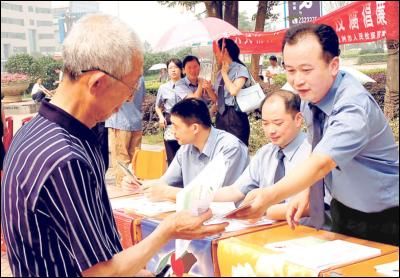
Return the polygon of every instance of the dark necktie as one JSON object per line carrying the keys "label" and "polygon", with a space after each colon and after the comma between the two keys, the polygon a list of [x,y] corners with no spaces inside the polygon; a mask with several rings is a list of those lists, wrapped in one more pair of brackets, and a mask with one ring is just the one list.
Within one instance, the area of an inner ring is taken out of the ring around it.
{"label": "dark necktie", "polygon": [[[324,189],[323,178],[314,184],[310,189],[310,213],[311,223],[316,229],[320,229],[324,223]],[[323,111],[322,111],[315,105],[309,103],[309,106],[313,114],[313,128],[312,147],[313,151],[315,147],[318,144],[322,137],[323,127],[325,119],[325,115]]]}
{"label": "dark necktie", "polygon": [[277,154],[278,163],[277,166],[275,173],[274,180],[274,184],[278,182],[280,180],[285,176],[285,172],[284,159],[285,156],[282,150],[283,149],[280,149]]}
{"label": "dark necktie", "polygon": [[225,106],[224,87],[224,80],[221,75],[221,80],[218,89],[218,112],[221,116],[223,114],[225,110]]}

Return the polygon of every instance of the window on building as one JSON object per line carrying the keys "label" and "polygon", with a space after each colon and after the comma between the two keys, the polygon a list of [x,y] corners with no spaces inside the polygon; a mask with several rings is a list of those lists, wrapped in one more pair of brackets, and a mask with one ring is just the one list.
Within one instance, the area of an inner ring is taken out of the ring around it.
{"label": "window on building", "polygon": [[36,23],[38,27],[43,26],[51,26],[53,25],[52,21],[49,21],[37,20]]}
{"label": "window on building", "polygon": [[25,40],[26,38],[25,33],[6,32],[1,32],[1,38],[7,38],[20,39]]}
{"label": "window on building", "polygon": [[22,12],[23,10],[23,6],[21,5],[14,4],[5,2],[1,2],[1,6],[2,10],[3,8],[5,9],[17,11]]}
{"label": "window on building", "polygon": [[55,51],[55,47],[40,47],[40,52],[43,53],[54,53]]}
{"label": "window on building", "polygon": [[28,6],[28,11],[30,12],[34,12],[34,10],[33,6]]}
{"label": "window on building", "polygon": [[38,34],[38,39],[54,39],[54,34],[42,33],[43,34]]}
{"label": "window on building", "polygon": [[36,34],[36,30],[31,29],[28,31],[29,41],[30,52],[36,52],[37,50],[37,45]]}
{"label": "window on building", "polygon": [[49,8],[45,8],[35,7],[35,12],[38,13],[50,14],[51,13],[51,9]]}
{"label": "window on building", "polygon": [[34,20],[30,19],[29,23],[30,21],[30,25],[34,25],[35,24]]}
{"label": "window on building", "polygon": [[14,53],[27,53],[27,47],[14,47],[13,50]]}
{"label": "window on building", "polygon": [[11,18],[5,17],[1,17],[1,23],[17,25],[22,26],[24,26],[24,19]]}

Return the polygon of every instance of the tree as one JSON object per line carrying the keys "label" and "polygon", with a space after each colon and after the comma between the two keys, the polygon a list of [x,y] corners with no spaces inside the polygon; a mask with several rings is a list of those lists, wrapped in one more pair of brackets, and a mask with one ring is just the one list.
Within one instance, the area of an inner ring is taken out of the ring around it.
{"label": "tree", "polygon": [[250,31],[254,30],[255,26],[253,22],[249,19],[246,11],[239,13],[238,24],[238,29],[241,31]]}
{"label": "tree", "polygon": [[388,56],[386,76],[386,91],[384,101],[384,112],[386,117],[391,120],[398,116],[399,98],[399,40],[387,40]]}
{"label": "tree", "polygon": [[34,62],[34,58],[30,55],[25,53],[21,53],[12,56],[8,59],[5,65],[5,70],[6,68],[7,72],[14,73],[22,73],[26,74],[31,75],[31,66]]}
{"label": "tree", "polygon": [[35,83],[38,78],[42,78],[44,86],[49,89],[54,89],[54,84],[53,86],[54,81],[58,80],[58,74],[54,72],[57,68],[61,69],[63,62],[54,60],[51,56],[40,56],[36,58],[28,54],[24,53],[22,54],[17,54],[10,57],[5,65],[6,70],[11,73],[23,73],[29,75],[31,83]]}
{"label": "tree", "polygon": [[[256,17],[255,31],[264,31],[265,22],[267,19],[276,20],[277,16],[277,15],[272,13],[272,10],[274,6],[278,5],[278,1],[259,1],[258,6]],[[259,63],[260,55],[258,54],[253,54],[251,58],[251,63],[250,70],[255,80],[259,81]]]}
{"label": "tree", "polygon": [[169,7],[174,7],[177,5],[184,7],[189,10],[195,7],[198,3],[203,3],[206,9],[207,17],[214,17],[222,19],[233,25],[234,27],[238,28],[239,8],[238,1],[157,1],[162,5],[166,5]]}
{"label": "tree", "polygon": [[152,48],[150,43],[146,41],[145,40],[143,44],[144,50],[144,52],[152,52]]}

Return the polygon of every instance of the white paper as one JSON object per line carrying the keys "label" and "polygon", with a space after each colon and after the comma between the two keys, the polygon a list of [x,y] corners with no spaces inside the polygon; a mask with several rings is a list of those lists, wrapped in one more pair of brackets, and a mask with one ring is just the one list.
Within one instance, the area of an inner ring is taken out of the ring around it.
{"label": "white paper", "polygon": [[381,254],[381,250],[376,248],[369,247],[341,240],[332,240],[334,241],[329,241],[306,248],[298,249],[293,252],[289,250],[285,255],[286,259],[292,262],[309,268],[317,271],[321,271],[328,268],[346,263],[354,262],[378,256]]}
{"label": "white paper", "polygon": [[[221,187],[224,181],[226,174],[226,168],[225,159],[222,154],[217,154],[206,166],[187,186],[176,195],[176,211],[189,210],[195,216],[202,214],[209,208],[212,200],[217,189]],[[176,240],[176,258],[179,258],[188,248],[191,240]]]}
{"label": "white paper", "polygon": [[389,263],[378,265],[375,266],[375,271],[379,273],[389,277],[399,277],[399,260],[397,260]]}
{"label": "white paper", "polygon": [[118,199],[111,199],[111,205],[113,209],[133,209],[136,213],[152,217],[158,215],[162,213],[171,212],[176,210],[176,206],[175,203],[168,201],[157,202],[153,202],[148,199],[144,197],[138,197],[140,198]]}

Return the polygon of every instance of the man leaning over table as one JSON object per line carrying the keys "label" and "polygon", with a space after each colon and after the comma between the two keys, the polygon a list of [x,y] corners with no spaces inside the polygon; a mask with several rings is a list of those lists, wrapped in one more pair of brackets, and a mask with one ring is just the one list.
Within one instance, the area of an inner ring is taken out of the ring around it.
{"label": "man leaning over table", "polygon": [[302,24],[291,28],[286,32],[282,47],[288,82],[298,93],[302,101],[301,109],[305,117],[313,150],[309,158],[299,165],[273,186],[254,190],[247,195],[243,203],[252,206],[235,214],[234,218],[256,218],[261,216],[267,208],[302,190],[303,192],[290,200],[286,218],[290,226],[294,228],[303,212],[308,206],[312,225],[318,229],[324,224],[323,209],[323,198],[324,186],[328,189],[332,197],[331,205],[332,231],[369,240],[399,245],[399,152],[391,129],[380,107],[368,91],[355,79],[349,74],[339,70],[339,42],[337,34],[332,27],[322,24]]}
{"label": "man leaning over table", "polygon": [[[224,156],[227,167],[227,173],[222,186],[230,185],[235,181],[248,165],[249,159],[247,146],[236,137],[224,131],[212,127],[210,117],[207,106],[204,101],[194,98],[188,98],[181,101],[174,106],[171,111],[171,118],[176,138],[181,146],[171,164],[164,175],[158,180],[154,180],[146,183],[144,187],[144,192],[150,199],[155,201],[166,200],[176,200],[176,195],[183,187],[188,185],[197,175],[214,157],[220,153]],[[138,189],[139,185],[132,178],[125,176],[123,180],[124,187],[129,188]]]}
{"label": "man leaning over table", "polygon": [[[307,142],[306,134],[301,131],[303,121],[303,117],[300,111],[300,105],[301,101],[299,96],[288,91],[282,90],[269,93],[266,97],[261,106],[262,112],[262,125],[265,135],[271,142],[259,149],[242,175],[230,186],[219,189],[216,193],[214,201],[229,201],[240,202],[252,190],[258,188],[263,188],[272,185],[279,180],[296,165],[307,159],[311,152],[311,145]],[[275,220],[285,220],[288,202],[287,201],[270,206],[265,213],[267,218]],[[307,209],[302,216],[308,216]],[[306,218],[302,220],[306,222]]]}
{"label": "man leaning over table", "polygon": [[6,156],[1,192],[1,223],[7,247],[7,254],[13,275],[17,277],[34,276],[38,277],[107,276],[131,276],[138,274],[152,256],[172,238],[190,239],[199,238],[222,232],[227,224],[204,226],[203,222],[211,217],[211,210],[197,217],[191,216],[189,212],[180,212],[167,217],[152,234],[139,243],[123,251],[105,185],[105,169],[97,141],[90,129],[98,122],[103,121],[120,108],[122,103],[133,98],[143,71],[143,55],[140,40],[127,25],[117,18],[108,15],[92,14],[82,18],[76,23],[63,44],[64,77],[51,102],[43,102],[39,112],[29,123],[23,126],[15,137]]}

